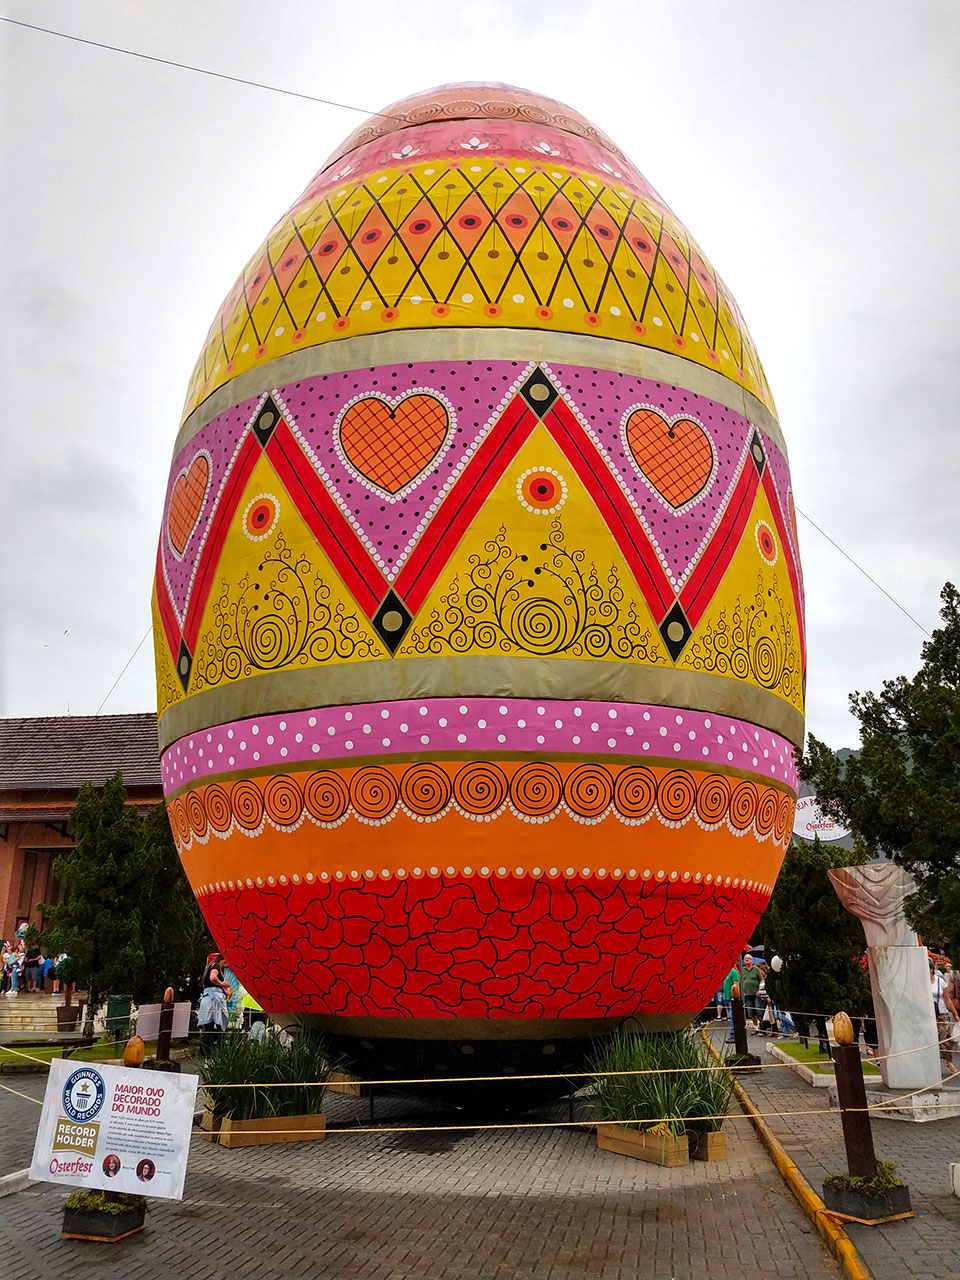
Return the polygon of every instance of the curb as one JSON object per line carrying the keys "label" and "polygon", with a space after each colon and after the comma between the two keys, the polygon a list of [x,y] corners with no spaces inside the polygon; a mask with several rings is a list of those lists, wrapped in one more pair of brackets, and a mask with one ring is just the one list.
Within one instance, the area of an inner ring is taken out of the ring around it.
{"label": "curb", "polygon": [[[749,1118],[761,1141],[772,1157],[775,1164],[806,1215],[813,1223],[821,1236],[838,1260],[848,1280],[873,1280],[872,1274],[859,1254],[853,1242],[841,1226],[828,1215],[823,1201],[813,1190],[757,1110],[740,1083],[733,1077],[733,1088],[742,1109]],[[701,1032],[706,1045],[717,1061],[721,1061],[721,1057],[707,1036]]]}
{"label": "curb", "polygon": [[0,1198],[10,1195],[23,1190],[29,1185],[29,1169],[24,1169],[0,1177]]}

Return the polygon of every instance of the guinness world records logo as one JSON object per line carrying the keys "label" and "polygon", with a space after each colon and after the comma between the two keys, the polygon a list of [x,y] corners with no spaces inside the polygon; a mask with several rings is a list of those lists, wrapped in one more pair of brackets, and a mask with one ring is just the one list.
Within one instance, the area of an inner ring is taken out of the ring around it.
{"label": "guinness world records logo", "polygon": [[63,1109],[67,1116],[78,1123],[95,1118],[101,1110],[105,1100],[105,1084],[102,1076],[94,1067],[84,1067],[73,1072],[65,1082],[62,1092],[62,1101]]}

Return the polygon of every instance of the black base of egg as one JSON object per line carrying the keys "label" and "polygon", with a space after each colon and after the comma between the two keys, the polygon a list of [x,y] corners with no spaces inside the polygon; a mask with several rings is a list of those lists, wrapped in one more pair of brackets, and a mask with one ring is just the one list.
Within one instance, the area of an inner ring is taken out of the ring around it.
{"label": "black base of egg", "polygon": [[402,1035],[384,1033],[398,1029],[396,1020],[339,1018],[311,1015],[289,1018],[277,1015],[278,1022],[299,1022],[305,1030],[322,1034],[336,1057],[356,1080],[370,1083],[363,1093],[403,1093],[454,1106],[502,1113],[521,1112],[573,1094],[587,1082],[581,1073],[587,1072],[599,1040],[621,1027],[648,1032],[672,1030],[689,1025],[692,1015],[686,1012],[621,1019],[533,1020],[402,1020]]}

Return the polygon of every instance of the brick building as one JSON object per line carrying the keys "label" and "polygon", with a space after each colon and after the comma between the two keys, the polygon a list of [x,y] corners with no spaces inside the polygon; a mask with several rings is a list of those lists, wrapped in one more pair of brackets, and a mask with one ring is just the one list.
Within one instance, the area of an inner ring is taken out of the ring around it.
{"label": "brick building", "polygon": [[162,799],[158,754],[156,717],[152,712],[118,715],[0,719],[0,938],[10,938],[21,920],[43,925],[35,904],[60,901],[63,893],[52,866],[58,853],[73,846],[68,820],[80,787],[86,781],[100,788],[116,771],[121,769],[130,804],[142,809]]}

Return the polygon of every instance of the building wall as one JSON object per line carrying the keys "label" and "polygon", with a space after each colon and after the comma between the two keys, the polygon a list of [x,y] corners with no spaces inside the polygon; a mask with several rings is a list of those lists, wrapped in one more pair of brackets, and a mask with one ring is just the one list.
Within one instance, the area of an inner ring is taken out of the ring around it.
{"label": "building wall", "polygon": [[[43,797],[44,814],[53,814],[48,819],[27,821],[17,818],[8,818],[0,810],[0,939],[12,938],[20,920],[24,918],[39,926],[43,923],[36,907],[37,902],[54,902],[60,900],[62,891],[53,871],[53,862],[59,852],[74,847],[67,820],[77,798],[75,792],[47,794]],[[6,792],[3,797],[2,809],[8,813],[26,810],[37,803],[37,797],[28,793]],[[127,803],[142,810],[161,800],[160,787],[131,789]]]}
{"label": "building wall", "polygon": [[70,835],[57,830],[54,825],[40,822],[10,822],[5,825],[0,842],[0,933],[4,939],[11,938],[20,919],[26,917],[32,923],[42,923],[35,905],[40,901],[56,900],[59,887],[53,872],[53,863],[59,851],[73,847]]}

